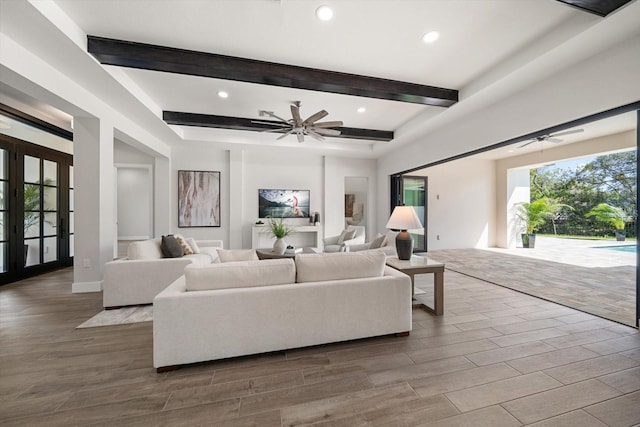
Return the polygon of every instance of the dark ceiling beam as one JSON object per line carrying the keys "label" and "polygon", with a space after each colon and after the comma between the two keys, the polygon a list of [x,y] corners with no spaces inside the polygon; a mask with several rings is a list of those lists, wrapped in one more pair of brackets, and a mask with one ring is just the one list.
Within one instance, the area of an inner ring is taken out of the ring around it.
{"label": "dark ceiling beam", "polygon": [[349,95],[444,107],[448,107],[458,102],[458,91],[456,90],[372,77],[262,61],[126,41],[88,36],[88,51],[102,64],[213,78]]}
{"label": "dark ceiling beam", "polygon": [[597,15],[601,17],[605,17],[631,1],[632,0],[556,0],[584,11]]}
{"label": "dark ceiling beam", "polygon": [[[284,126],[281,122],[268,120],[244,118],[203,114],[169,111],[163,111],[163,120],[168,124],[172,125],[202,127],[247,131],[255,131],[259,132],[270,131],[274,133],[286,133],[280,129]],[[334,129],[341,130],[341,135],[336,138],[356,139],[378,141],[391,141],[394,137],[393,131],[389,131],[343,127],[337,127]]]}

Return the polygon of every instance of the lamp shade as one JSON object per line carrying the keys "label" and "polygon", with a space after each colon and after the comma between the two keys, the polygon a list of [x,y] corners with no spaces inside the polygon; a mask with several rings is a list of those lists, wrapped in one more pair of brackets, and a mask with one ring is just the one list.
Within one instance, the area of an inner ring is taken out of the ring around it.
{"label": "lamp shade", "polygon": [[419,229],[423,227],[413,207],[411,206],[396,206],[393,211],[386,226],[387,229],[404,230],[415,229]]}

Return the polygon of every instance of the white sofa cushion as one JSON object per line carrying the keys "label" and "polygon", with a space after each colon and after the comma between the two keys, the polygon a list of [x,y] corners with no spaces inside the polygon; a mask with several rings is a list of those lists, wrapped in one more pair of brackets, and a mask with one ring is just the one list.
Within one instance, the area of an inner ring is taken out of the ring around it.
{"label": "white sofa cushion", "polygon": [[164,257],[161,248],[161,239],[150,239],[148,240],[131,242],[128,246],[127,253],[127,258],[131,260],[146,259],[160,259]]}
{"label": "white sofa cushion", "polygon": [[378,277],[384,274],[386,255],[380,251],[363,251],[365,252],[345,253],[303,254],[296,255],[295,260],[297,277],[296,282],[300,283],[359,278]]}
{"label": "white sofa cushion", "polygon": [[249,261],[258,260],[257,254],[255,250],[249,249],[246,250],[240,249],[220,250],[220,248],[217,252],[221,263],[240,261]]}
{"label": "white sofa cushion", "polygon": [[205,265],[190,265],[185,268],[185,283],[187,291],[198,291],[222,289],[290,284],[295,282],[295,265],[292,259],[276,259],[272,260],[228,262],[224,263]]}

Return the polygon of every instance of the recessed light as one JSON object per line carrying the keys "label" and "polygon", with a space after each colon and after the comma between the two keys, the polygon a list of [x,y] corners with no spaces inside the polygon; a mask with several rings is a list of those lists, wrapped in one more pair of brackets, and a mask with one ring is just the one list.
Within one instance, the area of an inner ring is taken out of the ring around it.
{"label": "recessed light", "polygon": [[328,6],[324,5],[319,7],[316,10],[316,14],[317,18],[323,21],[328,21],[332,19],[333,15],[333,10]]}
{"label": "recessed light", "polygon": [[216,94],[221,98],[223,98],[225,99],[229,97],[229,96],[228,92],[224,91],[220,91]]}
{"label": "recessed light", "polygon": [[422,39],[424,43],[432,43],[439,39],[439,32],[435,31],[430,31],[425,34]]}
{"label": "recessed light", "polygon": [[362,113],[366,112],[366,108],[364,107],[359,107],[357,110],[358,113]]}

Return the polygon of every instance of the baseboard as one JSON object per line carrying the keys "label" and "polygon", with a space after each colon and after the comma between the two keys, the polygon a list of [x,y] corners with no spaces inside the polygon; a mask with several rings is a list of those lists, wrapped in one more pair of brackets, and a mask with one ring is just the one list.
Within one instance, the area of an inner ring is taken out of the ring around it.
{"label": "baseboard", "polygon": [[102,291],[102,284],[101,280],[96,282],[72,282],[72,293],[79,293],[98,292]]}

